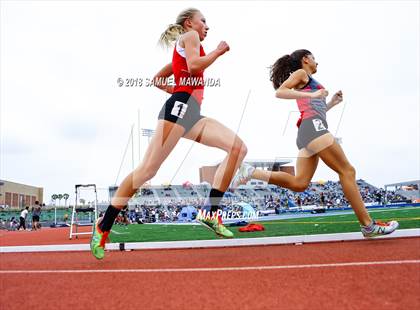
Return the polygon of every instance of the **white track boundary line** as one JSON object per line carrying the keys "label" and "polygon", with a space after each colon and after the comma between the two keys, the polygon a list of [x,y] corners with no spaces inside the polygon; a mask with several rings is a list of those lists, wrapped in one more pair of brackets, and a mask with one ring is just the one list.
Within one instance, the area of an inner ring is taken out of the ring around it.
{"label": "white track boundary line", "polygon": [[420,264],[420,260],[395,260],[391,261],[381,261],[359,262],[336,263],[318,264],[287,265],[263,266],[226,267],[216,267],[194,268],[173,268],[139,269],[90,269],[82,270],[78,269],[52,270],[0,270],[0,274],[46,274],[81,273],[160,273],[169,273],[192,272],[209,272],[232,271],[254,271],[288,269],[306,269],[340,267],[368,266],[389,265]]}
{"label": "white track boundary line", "polygon": [[[294,236],[272,237],[252,238],[209,240],[175,241],[161,242],[141,242],[117,243],[111,243],[106,245],[106,250],[118,250],[122,249],[127,250],[164,249],[206,248],[223,247],[253,246],[270,245],[293,244],[346,241],[367,240],[373,240],[364,238],[360,232],[354,232],[352,233],[328,234]],[[90,244],[67,244],[65,245],[12,246],[6,246],[0,247],[0,253],[47,252],[78,251],[90,251]],[[420,237],[420,228],[399,230],[389,235],[374,238],[377,239],[390,239],[408,237]]]}
{"label": "white track boundary line", "polygon": [[111,229],[111,232],[117,235],[125,235],[130,233],[128,232],[119,232],[115,230]]}

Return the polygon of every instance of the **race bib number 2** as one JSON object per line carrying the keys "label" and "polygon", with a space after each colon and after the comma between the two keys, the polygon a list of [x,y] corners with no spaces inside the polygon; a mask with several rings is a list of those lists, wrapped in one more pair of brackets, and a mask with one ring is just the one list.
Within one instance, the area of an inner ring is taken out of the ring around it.
{"label": "race bib number 2", "polygon": [[188,105],[182,102],[178,101],[176,101],[172,109],[171,114],[177,117],[182,119],[187,111]]}
{"label": "race bib number 2", "polygon": [[312,122],[313,120],[314,127],[316,131],[320,131],[327,130],[322,121],[323,120],[317,119],[313,119]]}

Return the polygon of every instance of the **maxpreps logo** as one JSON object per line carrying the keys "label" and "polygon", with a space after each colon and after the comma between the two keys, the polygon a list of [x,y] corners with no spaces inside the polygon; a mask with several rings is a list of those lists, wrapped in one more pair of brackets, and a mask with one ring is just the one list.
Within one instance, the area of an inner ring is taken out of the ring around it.
{"label": "maxpreps logo", "polygon": [[199,210],[197,217],[198,220],[208,220],[212,219],[216,217],[221,217],[222,220],[242,219],[251,220],[257,220],[259,217],[259,211],[223,211],[219,209],[217,212],[213,212],[204,210]]}

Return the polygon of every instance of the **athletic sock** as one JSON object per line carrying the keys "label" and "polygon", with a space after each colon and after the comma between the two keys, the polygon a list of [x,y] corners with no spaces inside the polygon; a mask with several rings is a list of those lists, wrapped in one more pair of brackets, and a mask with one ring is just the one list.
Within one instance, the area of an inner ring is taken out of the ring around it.
{"label": "athletic sock", "polygon": [[220,206],[219,205],[225,193],[216,189],[212,188],[207,199],[203,209],[208,212],[210,212],[212,216],[216,212],[220,209]]}
{"label": "athletic sock", "polygon": [[116,208],[111,205],[109,205],[103,217],[102,221],[99,225],[99,228],[104,232],[109,232],[111,229],[116,218],[120,212],[122,210]]}
{"label": "athletic sock", "polygon": [[370,224],[362,227],[365,227],[363,228],[369,231],[372,231],[375,225],[375,221],[373,219]]}

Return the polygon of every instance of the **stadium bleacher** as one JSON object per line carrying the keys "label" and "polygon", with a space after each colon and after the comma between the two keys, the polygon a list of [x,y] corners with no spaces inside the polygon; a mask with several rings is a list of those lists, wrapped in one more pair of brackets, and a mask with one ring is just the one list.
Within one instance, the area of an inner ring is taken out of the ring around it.
{"label": "stadium bleacher", "polygon": [[[273,185],[241,185],[236,191],[227,191],[222,201],[223,208],[228,209],[240,202],[247,202],[257,210],[265,211],[270,210],[287,210],[292,207],[297,207],[314,206],[327,208],[347,207],[349,204],[343,194],[341,186],[339,182],[329,181],[312,182],[304,192],[296,192]],[[172,185],[150,186],[146,189],[142,189],[130,202],[131,210],[135,207],[140,208],[147,221],[174,221],[182,208],[186,206],[192,206],[196,208],[200,208],[204,202],[211,188],[210,184],[206,183],[196,185],[191,184],[183,185]],[[385,202],[402,201],[408,199],[394,192],[387,192],[385,196],[385,190],[377,188],[364,180],[360,179],[357,182],[364,202],[368,204],[382,204]]]}

